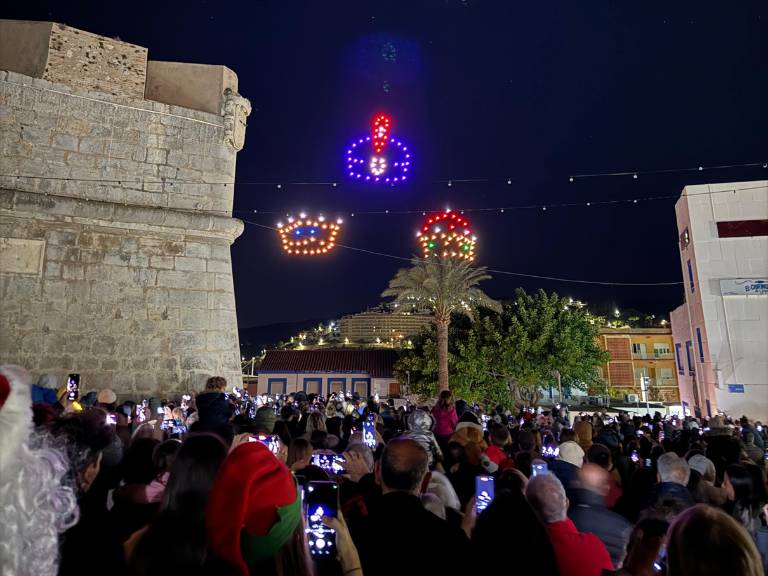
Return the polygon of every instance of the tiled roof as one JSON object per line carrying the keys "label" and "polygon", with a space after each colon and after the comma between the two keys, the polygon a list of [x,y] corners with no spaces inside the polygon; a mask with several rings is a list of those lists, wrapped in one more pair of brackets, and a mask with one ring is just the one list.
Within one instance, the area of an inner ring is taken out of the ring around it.
{"label": "tiled roof", "polygon": [[393,366],[398,357],[397,352],[391,349],[379,350],[361,350],[328,349],[324,350],[289,351],[279,350],[268,351],[265,356],[259,368],[259,372],[367,372],[371,377],[380,378],[391,378],[393,374]]}

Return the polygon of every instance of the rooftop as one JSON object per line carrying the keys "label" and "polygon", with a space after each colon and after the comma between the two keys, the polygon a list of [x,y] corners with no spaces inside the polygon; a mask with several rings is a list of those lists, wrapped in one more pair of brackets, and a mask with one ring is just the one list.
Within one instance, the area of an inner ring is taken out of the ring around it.
{"label": "rooftop", "polygon": [[272,350],[267,352],[259,368],[259,372],[364,372],[375,378],[391,378],[393,374],[393,366],[398,357],[397,352],[391,349],[381,350],[360,350],[327,349],[323,350],[307,350],[303,351],[287,350]]}

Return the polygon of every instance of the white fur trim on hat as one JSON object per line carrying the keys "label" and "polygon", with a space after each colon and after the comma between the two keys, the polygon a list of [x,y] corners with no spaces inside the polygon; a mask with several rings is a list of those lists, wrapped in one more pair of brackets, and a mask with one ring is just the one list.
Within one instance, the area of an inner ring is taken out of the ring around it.
{"label": "white fur trim on hat", "polygon": [[471,422],[464,421],[460,422],[456,425],[455,431],[458,431],[464,428],[473,428],[477,430],[482,434],[483,430],[482,426]]}

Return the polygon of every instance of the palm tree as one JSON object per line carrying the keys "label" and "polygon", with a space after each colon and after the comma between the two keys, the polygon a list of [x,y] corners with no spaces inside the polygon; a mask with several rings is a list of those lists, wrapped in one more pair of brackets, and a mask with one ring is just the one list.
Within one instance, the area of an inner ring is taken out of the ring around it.
{"label": "palm tree", "polygon": [[389,283],[389,287],[382,293],[382,297],[395,297],[395,304],[423,306],[432,310],[437,333],[438,353],[438,382],[440,391],[449,389],[448,374],[448,333],[452,313],[456,312],[463,313],[471,317],[475,308],[484,307],[501,313],[502,308],[500,304],[486,295],[477,286],[481,281],[492,278],[487,273],[485,267],[472,267],[470,261],[451,258],[432,257],[427,259],[413,258],[413,267],[400,269]]}

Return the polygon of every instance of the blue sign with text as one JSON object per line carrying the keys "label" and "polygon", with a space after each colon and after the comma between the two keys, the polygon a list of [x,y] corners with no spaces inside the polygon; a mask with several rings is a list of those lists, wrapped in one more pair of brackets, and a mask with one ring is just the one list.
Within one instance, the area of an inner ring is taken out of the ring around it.
{"label": "blue sign with text", "polygon": [[728,389],[729,393],[742,393],[742,395],[745,391],[744,386],[743,384],[728,384]]}

